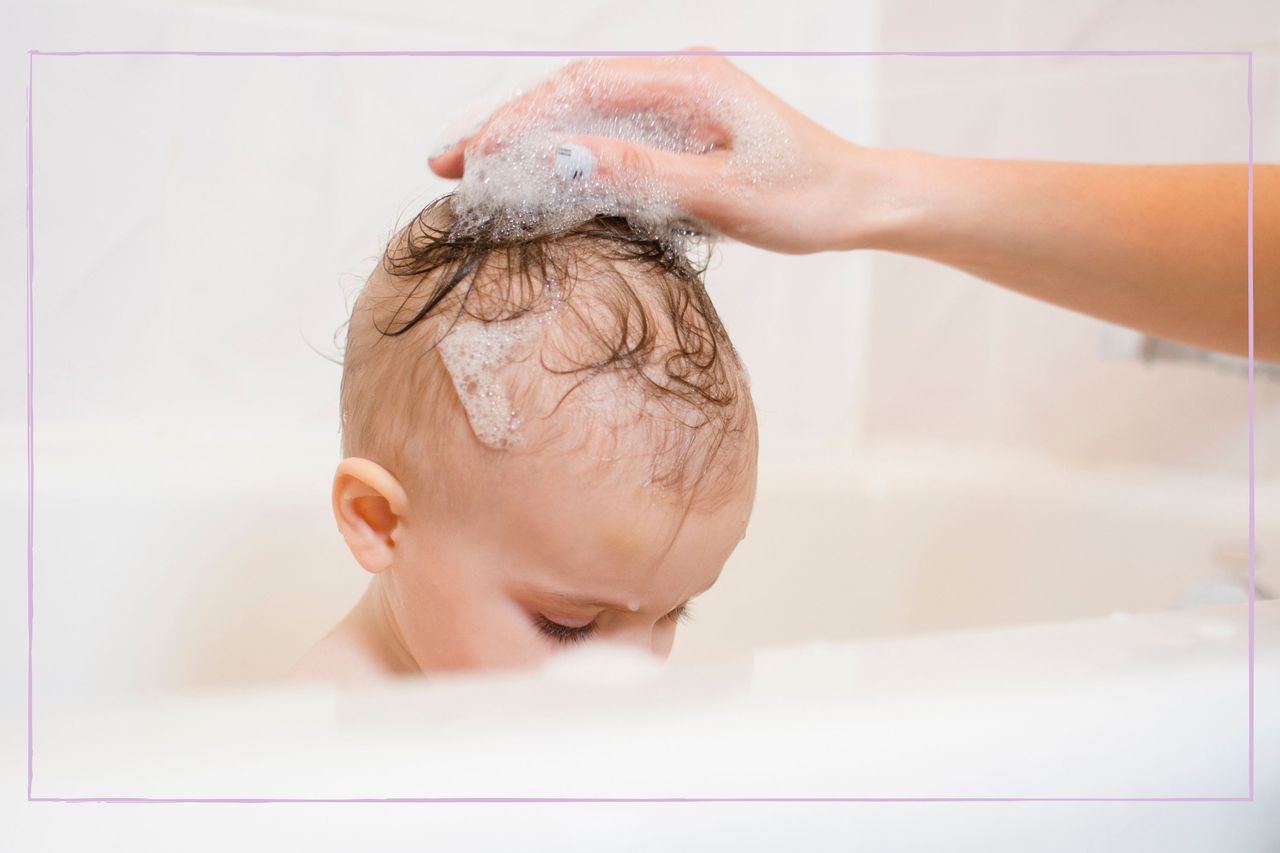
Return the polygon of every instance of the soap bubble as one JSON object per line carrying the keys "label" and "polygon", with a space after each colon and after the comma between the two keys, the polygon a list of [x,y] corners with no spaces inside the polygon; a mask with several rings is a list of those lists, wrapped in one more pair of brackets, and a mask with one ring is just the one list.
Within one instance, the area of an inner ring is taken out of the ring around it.
{"label": "soap bubble", "polygon": [[[696,239],[716,236],[714,228],[684,210],[661,175],[627,174],[606,177],[563,144],[577,137],[604,137],[683,155],[723,154],[725,167],[742,180],[730,184],[751,186],[769,178],[784,178],[794,168],[785,125],[765,106],[750,102],[711,75],[693,57],[665,57],[664,61],[680,66],[682,84],[667,91],[638,91],[645,83],[628,77],[608,62],[593,59],[575,62],[492,115],[485,132],[466,149],[464,175],[454,196],[455,234],[481,233],[492,239],[517,239],[562,231],[600,215],[625,217],[635,230],[668,245],[683,249]],[[578,177],[565,178],[565,168]]]}

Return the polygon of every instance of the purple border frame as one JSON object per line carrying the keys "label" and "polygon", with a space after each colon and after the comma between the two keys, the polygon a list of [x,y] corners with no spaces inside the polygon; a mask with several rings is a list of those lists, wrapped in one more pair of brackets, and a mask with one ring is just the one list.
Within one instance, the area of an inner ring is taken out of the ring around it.
{"label": "purple border frame", "polygon": [[[27,801],[73,803],[439,803],[616,802],[1169,802],[1252,802],[1255,798],[1255,594],[1256,572],[1255,507],[1254,282],[1254,172],[1253,51],[1130,51],[1108,50],[1080,51],[535,51],[167,51],[160,50],[54,51],[29,50],[27,97],[27,191],[26,195],[27,257],[26,305],[28,508],[27,593],[28,660],[27,697]],[[543,57],[600,57],[696,55],[775,57],[933,56],[944,57],[1150,56],[1241,56],[1247,59],[1248,153],[1248,267],[1249,549],[1248,651],[1249,725],[1248,797],[978,797],[652,798],[238,798],[33,797],[33,736],[34,514],[33,322],[34,238],[34,156],[32,118],[34,60],[36,56],[347,57],[502,56]]]}

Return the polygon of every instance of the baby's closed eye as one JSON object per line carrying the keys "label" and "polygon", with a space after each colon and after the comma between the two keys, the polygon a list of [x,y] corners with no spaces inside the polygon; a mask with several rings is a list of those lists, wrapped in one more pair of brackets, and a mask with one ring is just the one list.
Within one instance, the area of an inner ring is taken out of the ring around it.
{"label": "baby's closed eye", "polygon": [[[539,613],[535,618],[535,622],[542,633],[550,638],[562,643],[569,644],[586,640],[598,630],[598,623],[594,620],[586,625],[580,626],[567,626],[553,621]],[[675,623],[691,619],[690,604],[686,602],[663,617],[664,621]]]}

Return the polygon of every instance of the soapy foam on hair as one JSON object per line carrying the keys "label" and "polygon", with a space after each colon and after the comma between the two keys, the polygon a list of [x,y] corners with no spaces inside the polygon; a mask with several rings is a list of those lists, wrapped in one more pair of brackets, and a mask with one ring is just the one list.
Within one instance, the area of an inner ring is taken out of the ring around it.
{"label": "soapy foam on hair", "polygon": [[496,375],[497,368],[508,362],[513,350],[529,338],[528,316],[498,324],[470,320],[460,321],[439,344],[439,352],[476,436],[485,445],[497,448],[506,447],[518,441],[521,422]]}
{"label": "soapy foam on hair", "polygon": [[[467,150],[464,177],[453,195],[452,238],[481,233],[487,239],[505,240],[553,234],[603,215],[624,217],[635,231],[662,243],[670,251],[687,252],[693,242],[716,237],[714,229],[681,209],[668,189],[649,175],[615,175],[606,183],[579,151],[561,149],[571,137],[594,136],[616,139],[669,152],[701,156],[728,145],[726,167],[742,181],[727,183],[727,189],[797,176],[802,166],[794,160],[785,125],[768,109],[749,104],[687,57],[664,57],[691,77],[683,91],[656,98],[646,93],[644,110],[619,110],[609,104],[626,99],[638,86],[599,59],[576,62],[530,94],[538,108],[515,115],[499,113],[487,136],[486,150]],[[497,321],[462,320],[440,343],[440,354],[477,438],[488,447],[507,448],[520,442],[522,421],[499,381],[498,370],[511,362],[515,351],[529,343],[546,318],[538,314]],[[578,390],[577,412],[599,425],[617,426],[641,418],[645,408],[613,374],[589,377]]]}
{"label": "soapy foam on hair", "polygon": [[522,419],[514,408],[497,374],[500,368],[514,361],[517,352],[540,344],[546,329],[558,314],[563,301],[563,295],[557,283],[550,280],[546,283],[546,301],[540,308],[513,318],[487,321],[461,316],[438,344],[439,353],[475,435],[484,445],[495,448],[506,448],[520,442]]}
{"label": "soapy foam on hair", "polygon": [[[513,405],[500,370],[518,361],[537,361],[550,342],[549,332],[558,318],[563,298],[553,285],[547,304],[541,308],[511,319],[485,321],[467,317],[460,318],[438,342],[439,354],[476,438],[493,449],[511,448],[522,441],[523,418]],[[572,400],[566,412],[577,421],[579,429],[601,429],[612,435],[640,421],[653,404],[646,404],[642,394],[615,371],[597,370],[580,377],[549,374],[541,378],[542,384],[571,386]],[[660,381],[657,368],[649,365],[644,369],[653,381]],[[662,414],[653,409],[647,413],[653,418]]]}
{"label": "soapy foam on hair", "polygon": [[529,94],[533,108],[514,114],[499,111],[487,135],[486,151],[474,146],[466,152],[465,173],[455,195],[456,235],[479,231],[501,239],[555,232],[601,215],[624,216],[637,231],[681,248],[691,235],[714,235],[714,229],[681,209],[668,189],[648,175],[619,175],[606,182],[597,172],[574,181],[557,176],[554,161],[559,145],[574,136],[602,136],[674,153],[702,155],[729,145],[727,166],[742,182],[728,181],[724,189],[795,176],[802,165],[795,162],[786,126],[768,108],[751,104],[698,65],[706,59],[672,56],[661,58],[691,76],[681,91],[662,95],[644,93],[642,110],[610,106],[618,100],[625,104],[640,86],[602,60],[577,61]]}

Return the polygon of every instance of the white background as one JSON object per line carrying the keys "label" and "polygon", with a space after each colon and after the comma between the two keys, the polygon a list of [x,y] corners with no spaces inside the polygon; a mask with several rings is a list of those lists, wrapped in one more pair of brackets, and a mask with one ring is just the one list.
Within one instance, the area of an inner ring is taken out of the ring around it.
{"label": "white background", "polygon": [[[307,346],[330,352],[347,302],[398,218],[447,188],[422,162],[451,113],[538,65],[462,59],[128,59],[44,57],[36,60],[37,205],[36,366],[40,688],[49,699],[121,690],[223,684],[246,674],[265,678],[343,610],[362,581],[327,518],[327,482],[337,459],[336,368]],[[1031,459],[1002,483],[1033,470],[1073,472],[1036,520],[1120,485],[1165,495],[1173,510],[1134,515],[1122,562],[1144,578],[1129,591],[1110,565],[1075,586],[1076,609],[1057,613],[1038,588],[1017,590],[1004,609],[969,600],[974,576],[955,573],[954,550],[867,544],[857,560],[832,557],[838,536],[810,559],[812,583],[783,585],[765,573],[778,542],[806,518],[766,507],[790,503],[787,489],[762,493],[758,544],[692,625],[687,647],[712,650],[801,636],[814,625],[849,634],[1007,621],[1016,613],[1053,617],[1173,603],[1152,577],[1167,560],[1159,538],[1169,519],[1208,517],[1185,576],[1243,535],[1246,400],[1242,376],[1225,370],[1104,358],[1104,325],[992,287],[928,262],[882,255],[779,257],[730,245],[710,277],[720,308],[751,369],[765,430],[762,452],[778,483],[811,482],[804,472],[830,458],[887,460],[891,484],[917,460]],[[723,49],[1009,50],[1184,49],[1255,50],[1255,157],[1280,159],[1280,14],[1272,2],[980,3],[648,4],[642,16],[622,4],[507,4],[500,7],[334,2],[5,5],[4,177],[5,364],[0,380],[5,500],[4,704],[17,709],[25,700],[25,107],[26,49],[675,49],[699,42]],[[742,60],[750,73],[828,126],[858,141],[963,155],[1133,162],[1242,161],[1247,128],[1239,59],[1169,58]],[[825,819],[887,844],[907,811],[727,806],[767,849],[778,816]],[[1015,548],[989,561],[973,541],[1011,541],[1005,516],[993,511],[964,521],[974,563],[1035,567],[1059,546]],[[1258,383],[1258,475],[1264,488],[1280,474],[1277,385]],[[583,814],[583,832],[640,838],[644,813],[606,806]],[[946,529],[948,494],[932,486],[888,515],[899,524],[934,506],[927,529]],[[869,599],[864,619],[812,610],[834,587]],[[967,827],[1033,832],[1031,815],[991,808]],[[1167,810],[1168,849],[1213,849],[1176,827],[1194,814]],[[1098,541],[1110,509],[1065,526],[1085,544]],[[469,824],[467,810],[438,810],[434,833]],[[564,840],[535,829],[547,812],[512,806],[529,814],[532,846]],[[1082,826],[1106,826],[1124,814],[1064,806],[1081,810]],[[390,828],[418,825],[422,812],[379,812]],[[938,844],[961,807],[930,809],[936,827]],[[1259,538],[1275,531],[1275,503],[1259,505]],[[131,817],[86,806],[77,817],[121,824]],[[153,826],[175,825],[192,812],[150,810]],[[964,600],[969,622],[928,602]],[[315,608],[284,597],[308,582]],[[1272,571],[1280,552],[1263,548],[1259,572]]]}

